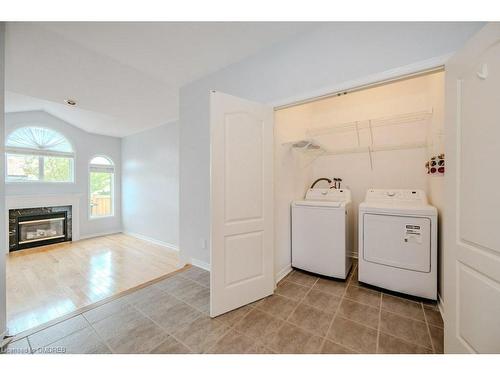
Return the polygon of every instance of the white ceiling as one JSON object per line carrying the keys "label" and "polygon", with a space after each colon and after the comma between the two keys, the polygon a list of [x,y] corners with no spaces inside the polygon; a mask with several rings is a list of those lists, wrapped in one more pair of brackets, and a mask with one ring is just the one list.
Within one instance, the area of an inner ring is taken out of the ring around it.
{"label": "white ceiling", "polygon": [[[121,137],[166,123],[178,118],[178,91],[181,86],[250,56],[265,48],[312,29],[317,24],[307,23],[105,23],[7,23],[6,43],[6,112],[26,110],[44,110],[89,132]],[[78,101],[78,107],[69,107],[63,103],[68,97]]]}

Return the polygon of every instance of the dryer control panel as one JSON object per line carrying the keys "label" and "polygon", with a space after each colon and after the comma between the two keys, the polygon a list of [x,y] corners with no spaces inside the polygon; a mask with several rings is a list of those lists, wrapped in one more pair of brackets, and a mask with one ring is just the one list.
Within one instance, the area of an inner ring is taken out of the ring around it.
{"label": "dryer control panel", "polygon": [[413,190],[409,189],[369,189],[366,194],[365,201],[368,202],[388,202],[409,203],[416,204],[427,205],[427,198],[425,192],[417,189]]}

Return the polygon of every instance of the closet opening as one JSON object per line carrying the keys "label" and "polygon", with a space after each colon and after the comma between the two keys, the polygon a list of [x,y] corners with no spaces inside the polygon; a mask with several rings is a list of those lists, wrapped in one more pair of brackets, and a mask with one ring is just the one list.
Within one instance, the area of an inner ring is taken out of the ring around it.
{"label": "closet opening", "polygon": [[312,183],[322,178],[331,180],[332,184],[322,181],[325,187],[332,187],[334,182],[351,192],[351,204],[347,228],[347,253],[355,262],[358,255],[358,209],[369,189],[403,189],[424,191],[429,203],[441,211],[443,204],[443,178],[445,171],[444,148],[444,69],[440,67],[435,69],[400,78],[363,86],[276,108],[275,113],[275,264],[280,276],[284,277],[290,272],[292,264],[292,231],[291,208],[292,202],[305,199],[306,194]]}

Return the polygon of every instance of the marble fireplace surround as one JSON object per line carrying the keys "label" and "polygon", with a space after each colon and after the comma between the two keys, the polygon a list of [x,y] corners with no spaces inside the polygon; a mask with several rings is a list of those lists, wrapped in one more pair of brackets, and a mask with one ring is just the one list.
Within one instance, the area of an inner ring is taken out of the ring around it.
{"label": "marble fireplace surround", "polygon": [[66,194],[62,195],[24,195],[6,196],[5,207],[6,224],[5,229],[7,235],[5,247],[8,253],[9,243],[8,235],[9,231],[9,210],[15,209],[47,207],[62,206],[72,206],[72,241],[78,241],[80,238],[80,231],[79,220],[80,216],[79,209],[79,205],[81,194]]}

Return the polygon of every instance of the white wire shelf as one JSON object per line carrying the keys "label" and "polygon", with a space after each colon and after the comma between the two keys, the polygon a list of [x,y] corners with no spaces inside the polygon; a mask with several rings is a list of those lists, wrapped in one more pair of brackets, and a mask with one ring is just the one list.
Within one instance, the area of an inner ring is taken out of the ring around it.
{"label": "white wire shelf", "polygon": [[367,129],[377,127],[410,124],[417,122],[426,120],[432,117],[433,111],[423,111],[407,113],[383,117],[350,122],[337,124],[321,128],[309,129],[306,131],[306,135],[310,137],[315,137],[334,133],[350,131],[358,131],[362,129]]}
{"label": "white wire shelf", "polygon": [[[432,110],[399,114],[396,115],[338,124],[326,127],[306,130],[306,135],[305,139],[289,142],[282,143],[283,146],[290,145],[295,149],[305,152],[315,151],[317,154],[319,150],[321,155],[335,155],[353,153],[360,153],[409,149],[422,148],[428,147],[428,141],[416,142],[404,142],[399,144],[385,145],[378,145],[374,144],[373,129],[384,126],[409,125],[419,122],[429,120],[433,114]],[[357,146],[348,148],[332,149],[319,140],[323,136],[330,135],[336,133],[344,133],[351,132],[356,133],[352,136],[357,140]],[[369,129],[369,145],[362,145],[360,130]],[[424,124],[428,126],[428,122]],[[314,144],[314,147],[309,146]]]}
{"label": "white wire shelf", "polygon": [[345,149],[343,149],[328,151],[326,149],[322,156],[346,154],[374,152],[389,151],[410,149],[427,148],[427,142],[418,142],[416,143],[408,143],[396,145],[378,146],[368,146]]}

